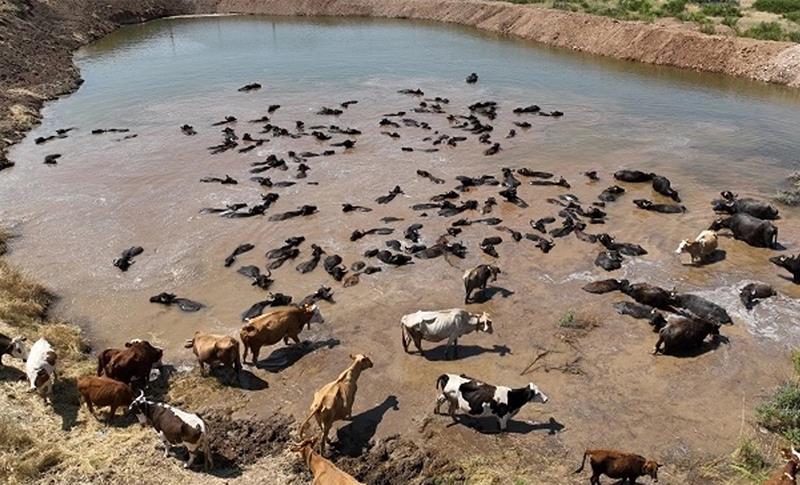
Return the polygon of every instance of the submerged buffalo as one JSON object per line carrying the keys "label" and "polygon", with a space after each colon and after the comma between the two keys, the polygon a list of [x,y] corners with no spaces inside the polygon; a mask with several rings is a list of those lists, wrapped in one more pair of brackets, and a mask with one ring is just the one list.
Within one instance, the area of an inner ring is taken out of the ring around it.
{"label": "submerged buffalo", "polygon": [[735,239],[744,241],[750,245],[756,247],[775,248],[777,245],[778,228],[768,221],[762,220],[745,213],[738,213],[729,217],[717,219],[708,229],[718,231],[721,229],[726,228],[732,232]]}

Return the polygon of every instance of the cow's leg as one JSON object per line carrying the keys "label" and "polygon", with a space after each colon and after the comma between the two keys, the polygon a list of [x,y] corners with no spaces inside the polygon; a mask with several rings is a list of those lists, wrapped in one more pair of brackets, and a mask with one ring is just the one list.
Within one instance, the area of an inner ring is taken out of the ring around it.
{"label": "cow's leg", "polygon": [[291,337],[295,344],[301,344],[301,342],[298,335],[293,335]]}
{"label": "cow's leg", "polygon": [[252,361],[254,365],[257,365],[258,361],[258,357],[260,352],[260,347],[254,346],[251,350],[253,359]]}
{"label": "cow's leg", "polygon": [[249,347],[247,345],[243,345],[243,351],[241,359],[242,363],[246,364],[247,362],[246,358],[248,351]]}
{"label": "cow's leg", "polygon": [[196,448],[192,450],[189,450],[189,454],[190,456],[188,461],[184,464],[184,468],[186,469],[191,468],[194,463],[195,460],[198,453],[198,451]]}
{"label": "cow's leg", "polygon": [[112,405],[110,408],[110,412],[107,418],[107,422],[111,422],[115,416],[117,408],[117,406],[116,405]]}
{"label": "cow's leg", "polygon": [[98,419],[95,413],[94,407],[92,402],[84,396],[84,400],[89,411],[92,416],[96,419]]}
{"label": "cow's leg", "polygon": [[169,441],[166,438],[165,434],[161,430],[159,433],[159,437],[162,442],[164,446],[164,458],[168,458],[169,457],[170,445]]}
{"label": "cow's leg", "polygon": [[510,415],[506,415],[502,417],[497,417],[499,427],[500,431],[505,431],[507,428],[507,423],[509,416]]}
{"label": "cow's leg", "polygon": [[288,336],[284,336],[283,340],[285,345],[289,345],[290,344],[289,340],[289,336],[287,335]]}
{"label": "cow's leg", "polygon": [[434,410],[434,414],[440,414],[440,408],[443,403],[448,400],[444,393],[442,393],[437,397],[436,404]]}
{"label": "cow's leg", "polygon": [[652,353],[654,355],[661,351],[661,348],[664,342],[663,336],[659,336],[659,338],[656,343],[654,349]]}
{"label": "cow's leg", "polygon": [[203,362],[198,360],[199,366],[200,366],[201,376],[205,377],[207,375],[206,373],[205,366]]}

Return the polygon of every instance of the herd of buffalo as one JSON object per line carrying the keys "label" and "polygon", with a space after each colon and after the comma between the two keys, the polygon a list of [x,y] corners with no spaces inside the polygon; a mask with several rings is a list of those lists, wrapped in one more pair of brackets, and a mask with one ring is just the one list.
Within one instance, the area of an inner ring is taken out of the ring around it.
{"label": "herd of buffalo", "polygon": [[[614,184],[600,190],[595,201],[583,201],[569,192],[571,182],[553,173],[522,167],[502,169],[498,175],[456,176],[454,185],[410,206],[421,219],[399,230],[395,225],[404,218],[384,216],[371,227],[353,230],[349,241],[400,234],[363,252],[363,258],[346,265],[342,257],[314,242],[305,250],[305,236],[288,236],[281,246],[268,249],[264,266],[242,265],[235,270],[264,293],[264,297],[241,312],[242,327],[237,338],[198,331],[185,344],[196,356],[203,376],[207,368],[228,367],[238,380],[243,365],[257,364],[262,347],[278,344],[301,345],[300,332],[323,319],[318,303],[334,303],[332,287],[324,286],[302,298],[270,291],[277,277],[273,272],[291,261],[298,274],[312,273],[319,267],[341,288],[352,287],[369,275],[439,257],[464,259],[471,249],[458,238],[473,225],[491,226],[498,233],[480,240],[476,249],[492,262],[475,266],[463,274],[465,306],[481,301],[475,297],[501,274],[496,247],[510,240],[549,253],[560,239],[573,235],[598,254],[593,264],[609,272],[620,270],[626,259],[648,254],[640,244],[619,241],[613,235],[587,230],[605,223],[607,206],[622,199],[627,190],[621,184],[649,184],[662,202],[643,198],[631,201],[637,209],[661,213],[668,217],[688,211],[669,178],[638,169],[613,172]],[[362,130],[329,123],[307,123],[299,119],[287,127],[272,120],[281,105],[270,105],[262,116],[247,123],[258,131],[238,132],[241,122],[231,114],[210,126],[220,129],[221,140],[207,149],[214,155],[232,152],[248,154],[276,138],[314,140],[321,148],[315,151],[289,151],[283,156],[274,153],[250,163],[247,177],[264,191],[256,201],[233,201],[221,207],[198,208],[199,212],[234,219],[263,217],[274,228],[282,220],[313,216],[321,211],[314,205],[302,205],[290,211],[274,212],[271,208],[281,197],[279,189],[300,184],[319,185],[309,179],[315,163],[356,150]],[[153,369],[159,367],[164,352],[145,340],[133,339],[118,349],[107,349],[98,354],[97,374],[77,379],[78,392],[93,416],[95,406],[109,406],[112,419],[118,407],[126,407],[145,425],[152,426],[163,443],[166,457],[171,446],[183,446],[191,453],[187,468],[202,454],[207,468],[213,466],[206,425],[200,416],[145,397]],[[658,335],[652,353],[691,354],[724,339],[719,329],[734,323],[725,308],[700,296],[618,278],[590,282],[582,288],[592,294],[619,292],[633,300],[613,304],[618,313],[647,321]],[[408,130],[423,136],[398,148],[403,152],[452,150],[471,139],[486,146],[482,154],[494,158],[504,149],[492,123],[502,112],[497,101],[481,101],[469,105],[465,114],[449,111],[450,99],[426,96],[419,88],[399,91],[414,101],[408,109],[382,115],[376,123],[379,132],[394,141],[409,136]],[[351,364],[314,395],[309,415],[300,428],[300,442],[291,449],[301,454],[319,484],[359,483],[323,457],[333,422],[350,418],[360,374],[374,365],[370,357],[354,353]],[[708,228],[694,238],[677,242],[677,253],[690,254],[692,264],[703,265],[713,260],[718,252],[720,231],[730,232],[735,239],[755,247],[778,249],[778,211],[772,204],[726,192],[711,203]],[[434,385],[439,393],[435,408],[447,403],[450,416],[494,417],[501,431],[526,402],[546,403],[548,398],[533,382],[518,388],[491,385],[464,375],[441,374]],[[453,308],[398,315],[404,350],[412,343],[422,355],[422,341],[447,341],[446,357],[458,358],[458,337],[474,332],[493,332],[491,315]],[[52,400],[52,385],[56,377],[57,350],[42,338],[28,350],[24,338],[0,336],[0,353],[24,359],[31,389]],[[590,483],[597,485],[602,474],[634,483],[638,476],[651,476],[656,482],[659,463],[634,454],[602,449],[585,451],[579,473],[588,459],[592,472]],[[519,189],[523,185],[563,187],[563,194],[546,200],[555,207],[553,215],[532,220],[527,228],[513,228],[493,213],[498,204],[510,204],[522,210],[529,207]],[[565,114],[530,105],[512,109],[514,127],[502,136],[509,140],[534,127],[532,116],[557,119]],[[752,283],[741,288],[741,302],[748,310],[777,292],[767,283]],[[149,298],[154,304],[173,305],[185,312],[201,312],[205,304],[166,291]],[[112,262],[122,273],[131,270],[137,258],[146,257],[145,247],[131,246]],[[789,272],[794,282],[800,284],[800,256],[778,255],[768,260]],[[392,183],[373,201],[380,205],[396,204],[404,189]],[[221,265],[228,269],[257,245],[246,242],[232,249]],[[350,99],[334,107],[322,106],[314,115],[334,119],[358,102]],[[439,216],[451,222],[443,233],[423,235],[424,220]],[[790,476],[793,483],[800,456],[794,449],[785,451],[787,464],[780,476]],[[243,180],[228,175],[203,177],[200,182],[235,186]],[[374,208],[341,200],[341,218],[352,212],[370,213]],[[481,201],[468,197],[477,186],[495,187],[496,194]],[[437,188],[449,181],[421,168],[415,173]],[[421,114],[438,117],[450,127],[444,131],[414,117]],[[39,145],[68,136],[72,127],[34,140]],[[320,435],[306,439],[303,432],[312,421],[318,423]],[[201,130],[187,124],[179,128],[186,137],[196,137]],[[128,133],[127,128],[93,129],[91,134]],[[254,82],[239,89],[243,96],[262,88]],[[56,166],[62,154],[49,153],[43,163]],[[597,171],[582,173],[591,184],[602,180]],[[468,84],[478,83],[474,72],[465,79]]]}

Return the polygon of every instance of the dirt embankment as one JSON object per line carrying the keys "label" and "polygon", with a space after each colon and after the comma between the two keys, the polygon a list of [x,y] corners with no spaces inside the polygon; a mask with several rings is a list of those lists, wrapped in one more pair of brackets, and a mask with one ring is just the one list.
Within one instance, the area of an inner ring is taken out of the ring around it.
{"label": "dirt embankment", "polygon": [[604,17],[484,0],[192,0],[64,0],[57,2],[29,0],[0,0],[0,151],[0,168],[7,162],[5,158],[8,147],[21,139],[25,132],[38,121],[43,101],[76,90],[81,76],[72,62],[72,52],[77,48],[108,33],[119,26],[171,15],[199,13],[237,13],[287,15],[360,16],[421,19],[460,24],[540,42],[548,45],[621,59],[720,73],[783,85],[800,86],[800,45],[732,37],[705,35],[686,25],[626,22]]}

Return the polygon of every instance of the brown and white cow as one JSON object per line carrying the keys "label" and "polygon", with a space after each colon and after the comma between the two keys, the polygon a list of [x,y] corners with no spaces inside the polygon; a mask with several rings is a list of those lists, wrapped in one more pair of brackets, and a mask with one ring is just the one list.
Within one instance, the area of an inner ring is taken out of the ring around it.
{"label": "brown and white cow", "polygon": [[53,387],[56,377],[56,367],[57,357],[56,353],[48,341],[41,338],[31,347],[26,363],[26,372],[30,385],[30,392],[36,391],[46,401],[49,399],[52,404]]}
{"label": "brown and white cow", "polygon": [[352,408],[357,388],[357,381],[362,371],[373,367],[373,362],[363,354],[351,355],[352,364],[340,374],[337,379],[325,385],[315,393],[313,402],[310,408],[310,414],[300,426],[299,435],[303,437],[304,431],[311,419],[315,418],[322,431],[322,438],[320,442],[320,453],[324,455],[325,447],[328,442],[328,434],[334,422],[339,420],[351,418]]}
{"label": "brown and white cow", "polygon": [[184,468],[188,468],[192,466],[197,456],[201,451],[204,455],[206,471],[213,467],[213,460],[209,446],[206,426],[204,422],[198,415],[186,412],[164,403],[149,401],[142,391],[139,396],[132,402],[129,408],[129,412],[135,414],[143,427],[148,424],[153,427],[164,445],[164,457],[168,458],[171,445],[183,446],[189,451],[190,457]]}
{"label": "brown and white cow", "polygon": [[782,449],[781,452],[783,457],[786,461],[785,465],[779,470],[774,473],[763,485],[796,485],[796,480],[797,476],[800,471],[800,453],[793,447],[790,449]]}
{"label": "brown and white cow", "polygon": [[298,444],[291,447],[290,451],[300,453],[313,475],[313,480],[312,485],[362,485],[354,478],[334,465],[334,464],[317,453],[313,449],[315,443],[318,438],[314,437],[305,440]]}
{"label": "brown and white cow", "polygon": [[106,349],[98,355],[98,375],[104,375],[118,381],[130,384],[135,380],[138,385],[145,387],[148,383],[151,370],[154,366],[159,367],[163,356],[163,350],[154,346],[147,341],[136,339],[126,343],[124,349]]}
{"label": "brown and white cow", "polygon": [[249,350],[252,354],[252,363],[256,365],[261,347],[275,344],[282,340],[287,346],[290,339],[299,344],[300,340],[298,336],[305,325],[310,329],[311,321],[323,324],[324,320],[316,304],[308,304],[297,307],[293,306],[278,307],[264,314],[248,320],[239,333],[244,348],[241,361],[246,362],[246,356]]}
{"label": "brown and white cow", "polygon": [[106,377],[90,376],[84,376],[77,379],[77,388],[80,396],[83,400],[92,416],[97,417],[93,406],[102,407],[106,406],[110,407],[110,412],[107,419],[110,421],[114,418],[117,408],[127,408],[132,402],[134,397],[133,392],[129,385]]}
{"label": "brown and white cow", "polygon": [[212,369],[217,366],[231,368],[239,379],[242,366],[240,359],[239,341],[229,336],[212,334],[196,331],[192,339],[186,341],[185,347],[192,349],[197,358],[201,371],[202,375],[206,376],[205,365]]}
{"label": "brown and white cow", "polygon": [[581,465],[574,473],[579,473],[583,471],[587,457],[589,457],[592,474],[590,478],[590,485],[601,485],[600,476],[605,475],[614,479],[620,479],[623,485],[628,481],[631,485],[635,485],[638,477],[647,475],[651,477],[654,482],[658,482],[657,471],[662,465],[653,460],[647,459],[639,455],[606,449],[587,449],[584,454]]}

